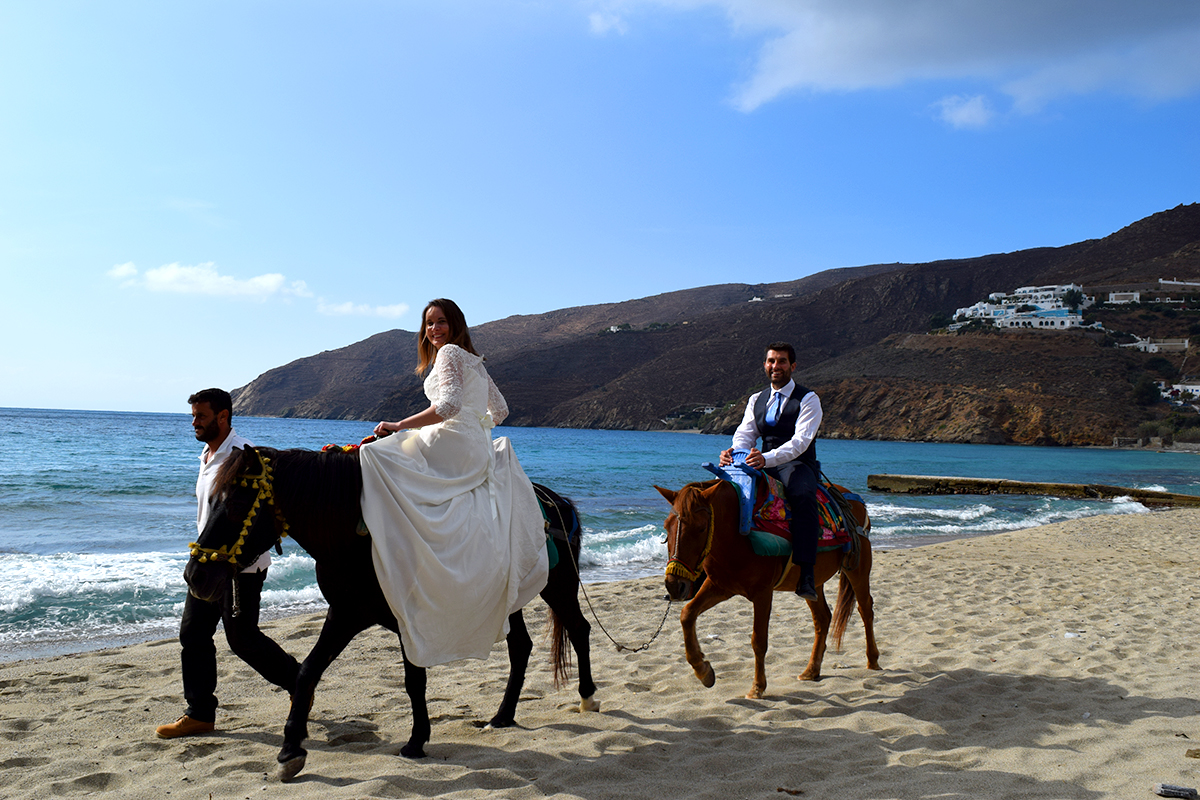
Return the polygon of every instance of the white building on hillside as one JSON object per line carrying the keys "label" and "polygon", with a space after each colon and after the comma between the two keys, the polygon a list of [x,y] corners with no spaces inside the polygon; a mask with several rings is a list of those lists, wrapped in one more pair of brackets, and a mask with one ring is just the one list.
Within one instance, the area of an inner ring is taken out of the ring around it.
{"label": "white building on hillside", "polygon": [[1136,341],[1129,344],[1117,345],[1122,348],[1136,349],[1148,353],[1177,352],[1186,352],[1189,348],[1189,339],[1156,339],[1148,338],[1144,339],[1135,336]]}
{"label": "white building on hillside", "polygon": [[[970,307],[957,309],[955,319],[959,325],[972,320],[985,320],[1000,328],[1054,329],[1059,330],[1082,327],[1082,311],[1069,309],[1063,299],[1068,292],[1075,291],[1082,295],[1082,287],[1074,284],[1049,286],[1021,287],[1009,293],[1000,292],[992,293],[986,301],[982,301]],[[1078,309],[1092,304],[1085,296]]]}

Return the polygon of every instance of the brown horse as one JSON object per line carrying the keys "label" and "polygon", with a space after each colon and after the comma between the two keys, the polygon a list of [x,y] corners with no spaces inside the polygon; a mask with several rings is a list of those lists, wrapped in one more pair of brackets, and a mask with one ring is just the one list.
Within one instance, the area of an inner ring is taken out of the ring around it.
{"label": "brown horse", "polygon": [[[696,633],[696,620],[702,613],[737,594],[751,600],[754,610],[752,645],[755,657],[755,678],[746,698],[761,699],[767,684],[764,665],[773,591],[794,591],[800,574],[786,556],[759,556],[753,552],[747,538],[739,534],[739,501],[734,487],[728,481],[716,480],[689,484],[677,492],[655,487],[673,507],[666,523],[669,563],[665,586],[672,600],[690,600],[681,613],[686,658],[700,681],[708,688],[715,684],[715,672],[701,650]],[[798,679],[818,681],[832,619],[836,649],[841,649],[841,641],[856,599],[865,630],[868,669],[879,669],[878,652],[873,630],[873,601],[868,580],[873,556],[868,538],[861,535],[857,552],[826,551],[818,553],[815,570],[818,599],[808,601],[815,628],[815,640],[809,663]],[[823,583],[841,572],[837,602],[832,615],[824,596]],[[862,529],[869,530],[869,518],[864,504],[851,500],[853,513]]]}

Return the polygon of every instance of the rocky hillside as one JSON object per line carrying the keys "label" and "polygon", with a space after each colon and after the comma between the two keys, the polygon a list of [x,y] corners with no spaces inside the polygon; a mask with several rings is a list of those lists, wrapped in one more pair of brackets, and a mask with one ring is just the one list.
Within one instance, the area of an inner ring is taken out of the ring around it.
{"label": "rocky hillside", "polygon": [[[705,421],[707,431],[727,431],[746,396],[760,386],[762,345],[778,338],[796,345],[803,380],[822,394],[827,414],[822,435],[867,438],[1079,444],[1104,444],[1160,412],[1134,404],[1132,390],[1147,357],[1077,333],[926,336],[930,315],[969,305],[995,291],[1045,283],[1137,282],[1159,278],[1200,279],[1200,206],[1191,204],[1154,215],[1101,240],[951,261],[871,266],[825,272],[796,281],[759,285],[735,284],[690,289],[649,298],[509,318],[477,326],[471,333],[513,410],[508,425],[651,429],[692,419],[691,410],[706,404],[725,408]],[[425,406],[418,379],[411,374],[415,359],[414,333],[390,330],[341,350],[322,353],[267,372],[235,393],[235,409],[239,414],[395,420]],[[1197,312],[1179,312],[1169,323],[1180,330],[1200,321]],[[1124,323],[1142,322],[1143,311],[1125,315]]]}

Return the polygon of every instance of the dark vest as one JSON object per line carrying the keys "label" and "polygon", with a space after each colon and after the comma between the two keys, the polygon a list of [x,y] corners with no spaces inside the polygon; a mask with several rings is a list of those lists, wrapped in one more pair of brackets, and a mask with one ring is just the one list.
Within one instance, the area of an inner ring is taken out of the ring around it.
{"label": "dark vest", "polygon": [[[754,408],[754,417],[757,428],[762,440],[762,452],[766,453],[783,445],[794,436],[797,422],[801,409],[801,401],[811,390],[796,383],[791,395],[785,402],[775,425],[766,425],[765,418],[767,407],[774,394],[773,388],[769,386],[758,396]],[[806,450],[796,459],[809,465],[815,472],[817,461],[815,443],[815,438]]]}

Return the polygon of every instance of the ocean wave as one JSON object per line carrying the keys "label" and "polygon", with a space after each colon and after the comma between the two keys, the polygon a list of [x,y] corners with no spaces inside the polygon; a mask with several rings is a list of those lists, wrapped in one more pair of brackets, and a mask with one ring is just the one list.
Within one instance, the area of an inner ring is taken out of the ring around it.
{"label": "ocean wave", "polygon": [[56,554],[52,555],[0,554],[0,611],[10,614],[46,599],[75,599],[86,596],[101,598],[107,603],[123,596],[135,597],[140,593],[180,593],[184,590],[183,569],[187,559],[186,554],[151,553],[101,554]]}
{"label": "ocean wave", "polygon": [[[46,619],[23,626],[0,625],[0,661],[6,656],[13,645],[27,645],[36,644],[42,651],[53,652],[59,649],[58,645],[67,645],[66,651],[73,652],[79,649],[78,644],[93,641],[99,646],[128,641],[145,641],[176,636],[178,632],[178,616],[162,617],[133,622],[110,619],[107,614],[97,613],[82,619]],[[19,658],[24,653],[16,653]]]}
{"label": "ocean wave", "polygon": [[261,599],[264,613],[277,612],[283,614],[297,613],[305,611],[315,611],[327,608],[328,604],[318,586],[314,585],[297,590],[279,590],[263,591]]}
{"label": "ocean wave", "polygon": [[[912,519],[904,520],[892,525],[872,525],[872,536],[882,537],[980,535],[1026,529],[1042,525],[1100,515],[1127,515],[1149,513],[1149,509],[1128,497],[1120,497],[1094,504],[1069,506],[1061,502],[1046,498],[1034,509],[1018,515],[997,513],[993,516],[978,517],[969,524],[957,524],[934,520]],[[926,510],[918,510],[913,516],[924,514]]]}
{"label": "ocean wave", "polygon": [[272,560],[269,575],[272,582],[278,579],[288,579],[301,575],[310,576],[315,573],[315,560],[305,553],[285,551],[284,555],[280,556],[272,552]]}
{"label": "ocean wave", "polygon": [[634,528],[609,530],[610,529],[595,529],[584,525],[582,540],[585,548],[592,546],[602,546],[612,542],[619,542],[641,537],[661,535],[662,529],[659,525],[646,524]]}
{"label": "ocean wave", "polygon": [[[603,548],[588,547],[586,540],[580,555],[580,567],[608,567],[628,565],[666,564],[666,550],[658,536],[642,536],[644,537]],[[653,529],[654,525],[645,527]]]}
{"label": "ocean wave", "polygon": [[958,520],[966,522],[984,517],[996,511],[994,507],[984,504],[978,504],[961,508],[925,508],[887,504],[867,503],[868,512],[873,522],[877,520],[884,521],[891,519],[919,516],[926,516],[938,518]]}

